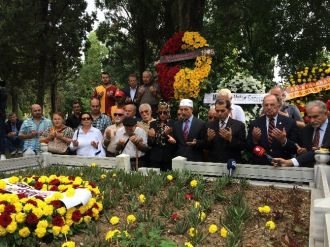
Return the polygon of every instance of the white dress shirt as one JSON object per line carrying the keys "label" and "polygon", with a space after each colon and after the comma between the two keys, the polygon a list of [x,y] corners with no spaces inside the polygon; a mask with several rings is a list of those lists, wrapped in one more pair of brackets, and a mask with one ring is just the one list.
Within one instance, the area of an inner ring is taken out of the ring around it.
{"label": "white dress shirt", "polygon": [[231,104],[231,118],[242,122],[245,123],[245,114],[243,110],[239,105]]}
{"label": "white dress shirt", "polygon": [[[78,141],[78,146],[73,146],[73,144],[71,141],[70,148],[72,150],[76,150],[78,156],[91,156],[106,157],[105,152],[102,146],[102,142],[103,138],[102,134],[100,130],[94,127],[91,127],[87,133],[86,132],[85,134],[80,126],[75,132],[72,139]],[[92,141],[98,142],[98,147],[94,148],[91,144]],[[78,133],[79,130],[79,135]],[[78,139],[77,137],[78,134]]]}

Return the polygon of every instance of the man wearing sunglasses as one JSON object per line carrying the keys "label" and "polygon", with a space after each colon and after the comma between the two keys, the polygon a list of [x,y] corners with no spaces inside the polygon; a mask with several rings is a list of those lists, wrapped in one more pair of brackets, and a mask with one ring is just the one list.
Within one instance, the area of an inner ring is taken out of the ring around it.
{"label": "man wearing sunglasses", "polygon": [[113,114],[114,118],[113,119],[114,124],[111,125],[106,128],[104,133],[103,146],[107,152],[107,157],[115,157],[116,150],[115,139],[116,133],[119,128],[123,127],[123,121],[125,117],[125,110],[121,108],[117,108]]}
{"label": "man wearing sunglasses", "polygon": [[240,121],[230,118],[231,105],[229,100],[217,100],[215,104],[215,120],[208,122],[207,129],[207,137],[206,146],[209,151],[208,159],[212,162],[221,162],[223,163],[228,161],[228,159],[234,159],[239,162],[241,156],[241,152],[244,148],[246,141],[246,137],[245,124]]}

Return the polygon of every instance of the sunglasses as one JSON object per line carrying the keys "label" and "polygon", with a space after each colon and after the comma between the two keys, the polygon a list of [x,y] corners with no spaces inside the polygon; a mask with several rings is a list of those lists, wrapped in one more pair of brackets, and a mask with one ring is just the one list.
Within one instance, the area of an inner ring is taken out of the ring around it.
{"label": "sunglasses", "polygon": [[115,118],[117,116],[123,116],[125,114],[119,113],[114,113]]}
{"label": "sunglasses", "polygon": [[92,120],[91,119],[90,117],[84,117],[86,118],[81,118],[82,121]]}
{"label": "sunglasses", "polygon": [[158,114],[161,115],[168,115],[168,112],[166,111],[159,111]]}

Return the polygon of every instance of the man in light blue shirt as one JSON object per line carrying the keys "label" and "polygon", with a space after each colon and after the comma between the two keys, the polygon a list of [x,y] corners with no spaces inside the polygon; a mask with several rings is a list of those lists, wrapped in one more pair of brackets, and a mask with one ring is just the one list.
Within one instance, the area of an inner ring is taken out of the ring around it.
{"label": "man in light blue shirt", "polygon": [[19,133],[19,137],[23,140],[24,140],[23,151],[23,156],[31,155],[32,154],[36,154],[40,152],[40,145],[39,138],[45,130],[46,130],[52,127],[52,124],[50,120],[44,117],[43,116],[43,111],[41,106],[37,104],[33,104],[31,107],[31,111],[32,117],[25,120],[24,121],[20,129]]}

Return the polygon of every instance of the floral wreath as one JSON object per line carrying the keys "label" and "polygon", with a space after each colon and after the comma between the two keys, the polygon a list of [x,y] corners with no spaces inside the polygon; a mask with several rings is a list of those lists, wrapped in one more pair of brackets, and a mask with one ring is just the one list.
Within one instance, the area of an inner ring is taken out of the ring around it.
{"label": "floral wreath", "polygon": [[[81,177],[52,175],[50,176],[39,176],[19,177],[13,176],[8,179],[0,180],[0,238],[4,237],[10,239],[17,235],[22,239],[36,238],[40,239],[48,236],[52,238],[63,238],[73,234],[76,225],[87,225],[92,219],[97,220],[99,217],[99,213],[103,208],[100,192],[97,186],[93,182],[83,181]],[[78,189],[86,189],[90,191],[92,196],[86,204],[67,209],[61,200],[65,195],[67,198],[75,196],[75,190]],[[10,193],[8,189],[8,182],[12,185],[19,184],[30,188],[43,194],[46,190],[55,192],[47,197],[37,195],[35,196],[29,196],[23,189],[17,194]]]}
{"label": "floral wreath", "polygon": [[[298,87],[301,90],[297,91],[302,95],[299,97],[295,97],[290,100],[296,105],[304,116],[305,112],[305,103],[312,100],[318,99],[326,101],[327,107],[330,111],[330,98],[329,100],[330,94],[329,85],[330,85],[329,81],[330,75],[330,64],[323,63],[323,64],[317,66],[305,67],[299,70],[293,74],[289,76],[287,84],[285,82],[286,89]],[[324,87],[318,86],[320,81],[324,81],[327,80],[327,86]]]}
{"label": "floral wreath", "polygon": [[[194,62],[194,68],[185,67],[187,60],[178,62],[170,63],[162,62],[162,59],[156,66],[158,77],[158,82],[162,91],[164,100],[188,98],[196,98],[199,94],[201,85],[210,73],[212,60],[210,51],[205,52],[201,51],[197,56]],[[183,54],[187,54],[187,52],[198,51],[203,48],[208,46],[207,41],[197,32],[178,32],[171,36],[160,51],[160,56],[171,57],[171,55]]]}

